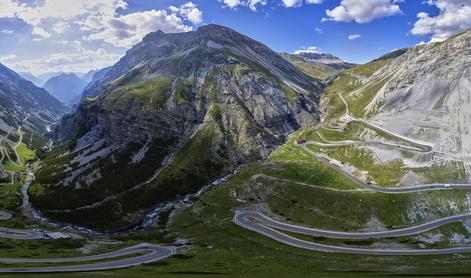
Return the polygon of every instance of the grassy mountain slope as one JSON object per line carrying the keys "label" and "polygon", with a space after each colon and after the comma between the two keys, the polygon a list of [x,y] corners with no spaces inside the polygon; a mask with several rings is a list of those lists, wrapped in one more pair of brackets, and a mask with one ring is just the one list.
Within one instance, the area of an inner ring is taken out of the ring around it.
{"label": "grassy mountain slope", "polygon": [[85,94],[86,98],[76,112],[64,118],[55,133],[56,140],[64,144],[61,151],[51,153],[39,170],[36,184],[32,189],[34,203],[46,214],[61,221],[78,223],[104,229],[114,229],[136,224],[150,208],[185,194],[194,192],[210,181],[233,170],[238,165],[263,158],[284,142],[287,135],[303,126],[314,124],[317,120],[319,93],[321,86],[265,46],[222,26],[210,25],[193,32],[178,34],[152,33],[132,49],[96,83]]}

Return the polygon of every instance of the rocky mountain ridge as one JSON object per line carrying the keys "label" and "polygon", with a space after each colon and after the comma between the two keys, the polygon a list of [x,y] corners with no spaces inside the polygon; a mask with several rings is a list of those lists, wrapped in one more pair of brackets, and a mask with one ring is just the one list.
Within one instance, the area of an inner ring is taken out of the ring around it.
{"label": "rocky mountain ridge", "polygon": [[[110,209],[111,204],[119,204],[122,211],[110,219],[109,228],[135,223],[146,209],[179,195],[194,192],[209,181],[229,172],[238,165],[266,157],[278,146],[283,143],[287,135],[304,126],[315,124],[317,120],[319,95],[322,85],[301,72],[269,48],[228,28],[210,24],[188,33],[166,34],[160,31],[149,34],[132,49],[84,94],[83,102],[74,114],[66,116],[56,129],[55,140],[59,143],[69,142],[70,160],[59,166],[56,161],[46,161],[43,171],[38,173],[38,186],[45,187],[45,195],[32,197],[45,213],[60,220],[68,220],[72,217],[81,224],[94,225],[94,219],[84,216],[92,211],[98,215]],[[139,177],[123,179],[122,175],[138,166],[142,172]],[[59,168],[62,172],[59,178],[48,178],[49,170]],[[141,192],[142,196],[136,196],[128,190]],[[65,190],[74,190],[74,194],[63,194]],[[89,209],[78,209],[87,204]],[[50,202],[51,197],[60,201]]]}
{"label": "rocky mountain ridge", "polygon": [[464,157],[471,157],[471,135],[469,131],[469,120],[471,116],[471,74],[469,70],[471,63],[471,30],[451,37],[444,42],[418,46],[411,48],[388,65],[376,72],[371,78],[377,80],[387,78],[388,80],[365,108],[365,113],[370,114],[375,121],[382,122],[387,127],[400,133],[412,136],[427,141],[433,141],[438,151]]}
{"label": "rocky mountain ridge", "polygon": [[302,71],[310,76],[314,78],[321,79],[325,79],[333,76],[342,71],[351,68],[356,64],[349,63],[331,54],[323,53],[301,52],[296,54],[283,53],[279,54],[288,61],[297,67]]}

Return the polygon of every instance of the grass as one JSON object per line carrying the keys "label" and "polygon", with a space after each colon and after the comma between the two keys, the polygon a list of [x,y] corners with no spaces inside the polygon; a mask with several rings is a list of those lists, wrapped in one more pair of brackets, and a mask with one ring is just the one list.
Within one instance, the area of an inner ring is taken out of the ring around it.
{"label": "grass", "polygon": [[418,168],[414,170],[420,174],[424,177],[425,182],[430,183],[451,183],[459,181],[466,181],[467,178],[466,169],[462,161],[454,161],[447,165],[440,164],[425,168]]}
{"label": "grass", "polygon": [[369,181],[373,181],[377,184],[384,186],[392,186],[398,184],[403,175],[406,173],[406,168],[402,161],[398,159],[385,163],[381,163],[376,160],[372,151],[351,146],[339,147],[323,148],[321,152],[319,147],[312,145],[308,145],[309,148],[315,151],[324,153],[335,159],[344,163],[349,163],[356,167],[357,169],[368,172]]}
{"label": "grass", "polygon": [[281,86],[283,93],[284,93],[287,100],[290,105],[294,105],[295,104],[297,99],[297,95],[294,89],[293,89],[289,86],[284,83],[282,83]]}
{"label": "grass", "polygon": [[289,179],[298,182],[307,183],[315,185],[341,189],[352,189],[357,187],[352,181],[345,177],[338,174],[330,168],[324,165],[300,148],[296,146],[292,142],[287,144],[270,156],[266,163],[261,165],[267,165],[262,168],[262,173],[275,177]]}
{"label": "grass", "polygon": [[35,159],[36,157],[35,151],[30,149],[23,143],[22,143],[18,146],[17,151],[22,161],[25,162],[30,161]]}
{"label": "grass", "polygon": [[209,100],[214,103],[214,102],[218,102],[218,96],[217,83],[214,75],[216,75],[214,73],[210,73],[205,76],[204,84],[203,85],[204,89],[207,93]]}
{"label": "grass", "polygon": [[107,94],[105,98],[105,106],[110,109],[116,105],[121,105],[126,102],[135,100],[140,102],[145,107],[153,109],[161,109],[167,100],[167,95],[171,85],[171,81],[170,77],[164,76],[159,76],[142,84],[125,85]]}
{"label": "grass", "polygon": [[191,80],[185,79],[180,79],[182,78],[175,80],[174,88],[174,92],[172,96],[172,100],[176,103],[181,105],[184,104],[190,104],[192,100],[193,96],[192,90],[193,86],[193,82]]}
{"label": "grass", "polygon": [[[363,229],[373,215],[391,229],[469,210],[464,191],[439,191],[394,195],[358,192],[339,192],[307,187],[294,183],[261,178],[255,181],[250,178],[260,172],[298,181],[305,181],[309,174],[317,174],[307,183],[314,184],[321,183],[325,186],[339,186],[342,177],[329,168],[325,169],[291,142],[276,152],[266,161],[244,167],[226,183],[212,189],[195,204],[173,212],[167,225],[161,224],[160,228],[166,227],[170,238],[189,238],[189,246],[181,247],[177,256],[152,264],[121,270],[105,271],[115,277],[261,277],[302,277],[314,275],[318,277],[376,277],[384,275],[400,275],[406,278],[408,274],[422,273],[438,275],[443,274],[469,274],[470,255],[452,255],[417,257],[401,257],[331,254],[304,250],[287,246],[239,227],[230,222],[236,208],[256,208],[261,205],[284,219],[303,225],[341,230],[356,231]],[[213,138],[212,129],[207,126],[189,145],[188,149],[178,156],[171,172],[175,172],[176,168],[192,170],[194,157],[202,158],[207,152],[204,147],[213,143],[204,138]],[[8,256],[31,256],[39,251],[50,256],[54,255],[52,246],[42,246],[35,249],[29,245]],[[129,237],[130,240],[146,241],[161,237],[157,231],[151,230],[140,236]],[[372,245],[370,241],[333,241],[316,238],[315,241],[348,245]],[[443,227],[439,232],[444,234],[465,233],[461,227]],[[419,239],[406,237],[396,239],[403,244],[414,246],[421,243]],[[90,277],[101,277],[104,272],[85,274]],[[63,277],[59,275],[49,274],[45,276],[38,274],[33,277]],[[68,247],[71,256],[80,244],[76,241],[77,247]],[[437,246],[447,246],[452,243],[441,241]],[[456,208],[451,208],[449,201],[456,203]],[[21,273],[18,277],[32,277]],[[70,274],[71,278],[82,274]],[[152,194],[140,192],[143,196]]]}
{"label": "grass", "polygon": [[366,64],[356,66],[353,68],[346,71],[347,72],[353,74],[357,74],[362,75],[366,77],[370,77],[377,71],[381,68],[383,67],[393,60],[394,59],[379,59],[370,62]]}
{"label": "grass", "polygon": [[337,70],[324,64],[318,63],[309,63],[301,61],[290,61],[293,65],[309,76],[316,79],[323,80],[334,75],[338,72]]}
{"label": "grass", "polygon": [[[358,229],[367,221],[372,213],[376,215],[389,226],[399,226],[412,222],[397,212],[402,210],[406,211],[410,204],[423,199],[440,201],[431,201],[425,206],[432,209],[436,214],[440,214],[441,194],[437,192],[421,194],[389,195],[383,194],[331,192],[294,185],[290,186],[270,180],[262,181],[250,181],[255,169],[252,165],[244,168],[226,184],[212,189],[193,206],[181,209],[170,221],[169,231],[182,237],[190,239],[190,247],[181,249],[183,258],[172,258],[153,267],[148,267],[149,272],[163,275],[192,273],[196,277],[208,275],[230,277],[261,277],[268,275],[299,277],[310,276],[314,274],[318,277],[325,275],[332,277],[373,277],[377,275],[417,273],[421,272],[437,274],[444,273],[469,273],[465,262],[454,263],[453,255],[426,257],[374,257],[362,255],[329,254],[293,248],[241,228],[231,223],[234,209],[238,207],[249,207],[266,201],[269,207],[278,214],[299,224],[318,227],[328,227],[347,230]],[[465,204],[464,192],[445,193],[443,199],[452,198],[462,199],[461,206]],[[141,275],[138,267],[128,271]],[[463,260],[470,261],[470,255],[464,255]],[[405,269],[399,268],[405,264],[410,266]],[[450,232],[458,228],[449,228]],[[417,244],[411,241],[407,244]]]}
{"label": "grass", "polygon": [[362,89],[359,96],[346,95],[345,99],[349,104],[349,110],[354,116],[359,117],[367,116],[365,110],[366,106],[370,103],[379,90],[392,78],[389,77],[371,85],[368,85]]}
{"label": "grass", "polygon": [[23,166],[19,166],[15,165],[9,161],[6,157],[3,164],[3,165],[7,170],[15,172],[20,172],[25,170],[25,163],[29,161],[33,161],[36,157],[36,155],[35,151],[30,149],[23,143],[22,143],[18,146],[17,150],[19,157],[20,155],[19,160],[14,153],[12,149],[11,150],[12,154],[10,154],[11,159],[16,159],[15,163],[19,165],[20,165],[20,161],[22,162]]}

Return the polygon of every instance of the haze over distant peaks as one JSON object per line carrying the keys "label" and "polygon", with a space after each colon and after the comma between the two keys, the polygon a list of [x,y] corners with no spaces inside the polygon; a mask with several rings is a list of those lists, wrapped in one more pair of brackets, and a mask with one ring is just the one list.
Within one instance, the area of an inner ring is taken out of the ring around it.
{"label": "haze over distant peaks", "polygon": [[80,95],[87,84],[87,82],[78,77],[76,74],[70,73],[63,73],[59,75],[54,77],[53,77],[47,81],[43,86],[43,88],[50,92],[54,96],[59,100],[64,103],[70,105],[72,101]]}
{"label": "haze over distant peaks", "polygon": [[281,53],[282,57],[284,58],[300,69],[302,71],[312,77],[319,79],[325,79],[334,75],[343,70],[348,69],[356,65],[351,63],[346,62],[340,58],[331,54],[314,52],[310,51],[298,51],[293,54],[285,53]]}
{"label": "haze over distant peaks", "polygon": [[[15,127],[17,124],[21,123],[38,131],[42,131],[46,130],[46,126],[50,124],[66,112],[67,108],[52,96],[45,90],[37,87],[31,82],[23,78],[19,75],[0,63],[0,108],[1,119],[0,121],[11,127]],[[25,118],[36,124],[30,125],[29,123],[25,123]]]}

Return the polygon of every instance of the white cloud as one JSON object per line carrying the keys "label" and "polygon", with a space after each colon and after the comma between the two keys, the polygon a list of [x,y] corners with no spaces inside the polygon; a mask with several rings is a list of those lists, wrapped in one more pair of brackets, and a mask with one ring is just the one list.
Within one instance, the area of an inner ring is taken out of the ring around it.
{"label": "white cloud", "polygon": [[70,46],[71,50],[67,52],[59,52],[30,59],[22,59],[15,56],[7,60],[3,59],[8,66],[18,72],[29,72],[35,74],[40,74],[46,72],[54,72],[58,71],[71,72],[86,72],[92,69],[99,69],[116,63],[122,55],[118,54],[110,53],[106,50],[102,48],[94,49],[86,49],[82,47],[80,42],[76,41],[68,42],[66,41],[56,42]]}
{"label": "white cloud", "polygon": [[427,13],[421,12],[417,14],[418,19],[415,23],[411,31],[412,35],[431,35],[431,42],[435,42],[442,41],[454,34],[465,30],[471,27],[471,1],[467,0],[429,0],[427,4],[436,6],[440,11],[437,16],[431,16]]}
{"label": "white cloud", "polygon": [[284,6],[289,7],[296,7],[300,6],[304,3],[309,4],[319,4],[325,1],[325,0],[289,0],[282,0]]}
{"label": "white cloud", "polygon": [[301,0],[282,0],[283,4],[287,7],[293,7],[301,5],[304,2]]}
{"label": "white cloud", "polygon": [[182,16],[186,19],[194,24],[200,24],[203,20],[203,14],[197,7],[197,5],[191,2],[189,2],[179,7],[171,6],[169,9],[173,12]]}
{"label": "white cloud", "polygon": [[[196,4],[188,1],[180,6],[172,6],[165,8],[129,12],[127,0],[0,0],[0,18],[13,18],[21,21],[30,27],[21,29],[22,35],[30,35],[32,38],[19,45],[18,57],[8,60],[8,65],[18,71],[25,71],[39,73],[54,71],[86,71],[113,64],[123,55],[125,48],[129,48],[140,41],[146,34],[159,30],[166,32],[179,32],[192,30],[194,26],[203,22],[203,14]],[[0,29],[0,34],[12,32]]]}
{"label": "white cloud", "polygon": [[301,50],[297,50],[293,52],[294,54],[309,53],[317,53],[317,54],[321,53],[319,48],[315,46],[308,46],[310,47],[299,49]]}
{"label": "white cloud", "polygon": [[[267,5],[268,1],[269,0],[218,0],[221,2],[227,7],[234,9],[240,6],[243,7],[249,7],[252,11],[256,11],[257,10],[257,6],[262,6]],[[277,2],[282,4],[284,6],[289,8],[294,7],[298,7],[304,4],[304,3],[309,4],[319,4],[324,2],[326,0],[270,0],[274,3]]]}
{"label": "white cloud", "polygon": [[0,56],[0,62],[4,62],[18,58],[17,57],[17,55],[13,54],[8,54],[10,55]]}
{"label": "white cloud", "polygon": [[12,34],[15,32],[13,30],[7,29],[2,29],[1,28],[0,33],[7,34]]}
{"label": "white cloud", "polygon": [[352,34],[348,36],[348,39],[351,40],[356,40],[361,38],[363,36],[359,34]]}
{"label": "white cloud", "polygon": [[424,45],[428,44],[424,41],[422,41],[418,43],[417,42],[416,46]]}
{"label": "white cloud", "polygon": [[324,33],[323,32],[323,29],[317,27],[316,29],[315,27],[315,31],[320,34]]}
{"label": "white cloud", "polygon": [[44,29],[52,22],[70,20],[74,18],[81,19],[92,16],[96,17],[113,16],[118,8],[126,9],[127,5],[123,0],[97,0],[93,1],[67,0],[52,0],[36,1],[29,5],[23,2],[10,0],[0,0],[0,17],[17,18],[22,20],[33,27],[33,34],[42,37],[48,38],[51,34]]}
{"label": "white cloud", "polygon": [[235,8],[240,5],[245,5],[245,1],[237,0],[222,0],[222,3],[226,6],[230,8]]}
{"label": "white cloud", "polygon": [[234,9],[240,6],[247,7],[249,7],[252,11],[256,11],[257,10],[257,6],[263,6],[267,4],[267,0],[222,0],[222,2],[224,5],[224,6]]}
{"label": "white cloud", "polygon": [[350,22],[354,21],[358,23],[366,23],[378,18],[381,18],[401,13],[400,6],[396,4],[401,1],[393,0],[341,0],[340,5],[331,10],[326,10],[327,18],[323,18],[322,21],[330,21],[328,20],[343,22]]}
{"label": "white cloud", "polygon": [[138,12],[106,19],[101,24],[101,31],[89,35],[84,38],[91,41],[102,41],[115,46],[127,48],[131,47],[137,43],[147,34],[153,31],[160,30],[167,32],[180,32],[191,31],[192,27],[185,25],[181,17],[176,14],[168,12],[164,10],[149,10],[151,11]]}
{"label": "white cloud", "polygon": [[70,28],[70,24],[68,22],[64,21],[59,21],[53,25],[51,29],[56,33],[61,34],[59,33],[63,33]]}
{"label": "white cloud", "polygon": [[191,2],[186,3],[178,7],[171,6],[168,9],[141,11],[118,16],[117,11],[127,9],[128,5],[124,0],[96,0],[92,1],[78,0],[51,0],[37,1],[30,5],[12,0],[0,0],[0,17],[19,18],[32,27],[32,34],[38,39],[51,38],[53,33],[61,34],[77,27],[80,31],[89,33],[82,35],[90,40],[96,39],[101,40],[119,47],[130,47],[141,39],[145,34],[159,29],[170,32],[187,31],[193,28],[185,22],[193,24],[202,23],[203,15],[196,5]]}

